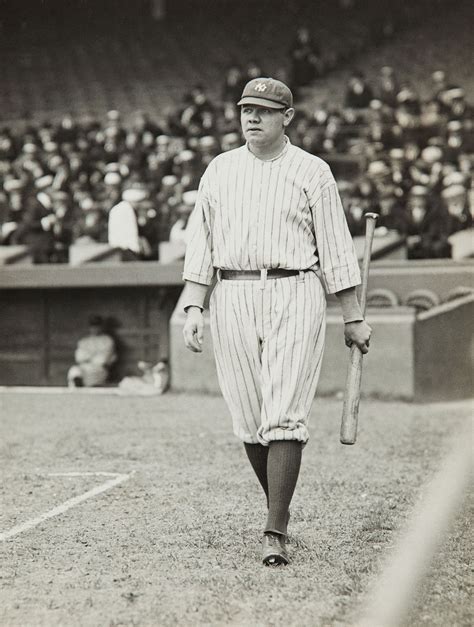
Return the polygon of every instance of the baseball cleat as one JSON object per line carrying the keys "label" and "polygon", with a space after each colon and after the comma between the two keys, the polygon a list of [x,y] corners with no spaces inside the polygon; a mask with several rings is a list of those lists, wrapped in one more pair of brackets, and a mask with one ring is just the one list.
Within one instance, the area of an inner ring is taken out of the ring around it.
{"label": "baseball cleat", "polygon": [[270,566],[285,565],[289,563],[288,556],[285,545],[284,537],[279,534],[267,533],[263,535],[262,548],[262,558],[263,564]]}

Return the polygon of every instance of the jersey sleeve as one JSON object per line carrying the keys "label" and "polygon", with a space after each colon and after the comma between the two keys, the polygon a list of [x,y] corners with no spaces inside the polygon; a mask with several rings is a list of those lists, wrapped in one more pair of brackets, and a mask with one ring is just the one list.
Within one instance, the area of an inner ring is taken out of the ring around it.
{"label": "jersey sleeve", "polygon": [[194,282],[208,285],[211,283],[214,272],[212,260],[212,240],[211,217],[211,206],[208,179],[208,171],[206,171],[201,180],[199,187],[196,203],[189,219],[185,234],[186,248],[183,276],[183,280],[189,280]]}
{"label": "jersey sleeve", "polygon": [[313,219],[322,282],[327,293],[331,294],[360,284],[361,280],[360,271],[357,256],[335,180],[329,167],[324,163],[319,173],[314,174],[308,186],[308,196]]}

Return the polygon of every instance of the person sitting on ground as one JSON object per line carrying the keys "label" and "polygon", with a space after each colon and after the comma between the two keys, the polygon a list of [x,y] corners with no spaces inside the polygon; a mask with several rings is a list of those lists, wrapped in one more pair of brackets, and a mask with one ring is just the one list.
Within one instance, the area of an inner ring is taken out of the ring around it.
{"label": "person sitting on ground", "polygon": [[75,353],[75,358],[76,364],[69,369],[67,379],[69,387],[91,387],[104,385],[107,381],[109,376],[110,368],[117,359],[116,348],[114,340],[105,330],[105,323],[102,317],[97,315],[93,315],[88,319],[89,333],[86,337],[79,339]]}
{"label": "person sitting on ground", "polygon": [[119,386],[119,394],[156,395],[164,394],[169,388],[169,368],[167,359],[161,359],[154,366],[151,362],[139,361],[137,367],[141,372],[141,376],[128,376],[121,380]]}

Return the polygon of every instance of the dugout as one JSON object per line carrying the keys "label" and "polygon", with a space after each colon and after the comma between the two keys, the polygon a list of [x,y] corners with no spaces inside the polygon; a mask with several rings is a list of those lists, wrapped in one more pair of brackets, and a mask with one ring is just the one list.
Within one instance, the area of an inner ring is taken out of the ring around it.
{"label": "dugout", "polygon": [[[87,263],[81,266],[53,265],[1,266],[0,274],[0,385],[64,385],[67,369],[71,365],[76,342],[84,334],[88,315],[94,313],[110,319],[119,345],[120,359],[114,374],[116,381],[128,374],[135,374],[137,360],[155,361],[169,357],[174,390],[213,392],[218,390],[209,331],[205,353],[198,356],[186,350],[182,341],[183,314],[179,299],[182,287],[180,262],[168,264],[150,262],[106,263]],[[472,294],[474,261],[416,261],[391,260],[373,262],[369,282],[369,321],[374,328],[374,340],[370,355],[366,358],[363,379],[363,392],[375,396],[404,398],[412,400],[442,400],[466,397],[472,395],[472,326],[474,303]],[[328,298],[327,348],[319,388],[320,393],[331,394],[343,389],[347,354],[342,339],[342,321],[334,298]]]}
{"label": "dugout", "polygon": [[96,262],[75,267],[66,265],[5,266],[0,269],[0,385],[65,385],[67,371],[72,362],[77,340],[86,334],[88,315],[98,314],[107,320],[109,331],[116,340],[119,358],[113,372],[111,384],[128,375],[137,373],[136,363],[140,360],[155,362],[169,356],[169,322],[182,288],[180,264],[167,265],[151,262],[113,263]]}

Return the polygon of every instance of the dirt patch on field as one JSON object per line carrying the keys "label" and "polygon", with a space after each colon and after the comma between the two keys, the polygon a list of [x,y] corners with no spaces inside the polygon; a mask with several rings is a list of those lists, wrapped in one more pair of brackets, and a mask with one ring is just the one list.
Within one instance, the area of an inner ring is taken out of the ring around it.
{"label": "dirt patch on field", "polygon": [[[50,477],[51,473],[104,472],[132,474],[129,480],[2,543],[0,625],[88,626],[215,625],[350,625],[355,612],[431,476],[450,446],[451,438],[471,416],[470,403],[420,405],[363,401],[359,441],[354,447],[341,447],[338,438],[341,402],[326,399],[315,402],[311,422],[311,439],[304,452],[302,472],[292,507],[290,566],[271,570],[260,565],[260,533],[265,520],[265,502],[241,446],[233,437],[228,413],[221,398],[169,394],[158,398],[133,398],[76,393],[54,394],[0,394],[2,458],[2,532],[104,482],[100,476]],[[410,625],[470,625],[472,621],[469,588],[471,552],[469,525],[471,500],[465,505],[419,595]]]}

